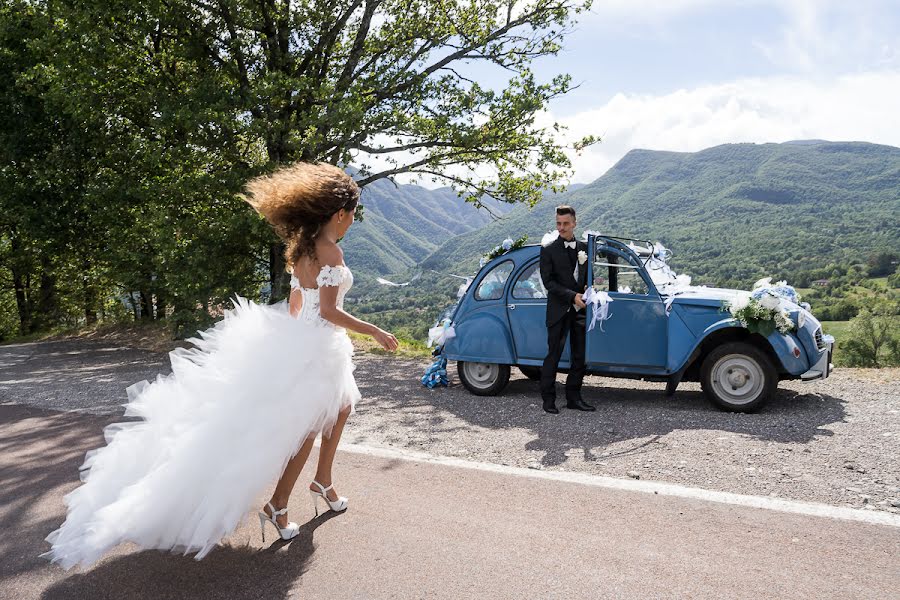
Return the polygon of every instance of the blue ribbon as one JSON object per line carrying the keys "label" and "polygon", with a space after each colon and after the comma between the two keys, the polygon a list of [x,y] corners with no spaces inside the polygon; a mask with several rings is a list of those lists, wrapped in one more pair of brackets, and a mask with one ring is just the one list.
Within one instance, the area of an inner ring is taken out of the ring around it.
{"label": "blue ribbon", "polygon": [[425,372],[421,380],[422,384],[430,389],[440,386],[448,387],[449,383],[446,367],[447,365],[447,360],[443,353],[443,348],[439,347],[435,349],[435,360],[430,366],[426,368]]}

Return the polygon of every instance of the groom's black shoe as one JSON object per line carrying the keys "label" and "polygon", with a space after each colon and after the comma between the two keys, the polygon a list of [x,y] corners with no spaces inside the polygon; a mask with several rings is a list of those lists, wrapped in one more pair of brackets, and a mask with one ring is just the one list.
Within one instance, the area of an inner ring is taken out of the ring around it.
{"label": "groom's black shoe", "polygon": [[543,410],[548,413],[553,414],[558,414],[559,412],[555,405],[555,398],[543,398]]}
{"label": "groom's black shoe", "polygon": [[572,409],[584,411],[596,411],[596,408],[594,406],[587,403],[580,398],[577,398],[572,400],[568,400],[566,406],[567,408]]}

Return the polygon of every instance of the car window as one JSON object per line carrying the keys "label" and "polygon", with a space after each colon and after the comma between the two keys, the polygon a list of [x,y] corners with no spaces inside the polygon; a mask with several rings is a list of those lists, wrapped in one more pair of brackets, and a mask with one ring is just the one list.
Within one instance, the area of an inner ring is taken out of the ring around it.
{"label": "car window", "polygon": [[649,288],[639,272],[638,265],[633,259],[621,257],[604,246],[597,246],[593,262],[593,286],[597,291],[628,293],[643,295],[649,294]]}
{"label": "car window", "polygon": [[512,293],[512,297],[516,299],[547,299],[547,293],[540,276],[539,263],[537,262],[524,270],[515,282]]}
{"label": "car window", "polygon": [[649,287],[636,269],[618,269],[616,285],[617,285],[617,292],[644,295],[649,294]]}
{"label": "car window", "polygon": [[514,264],[510,261],[504,261],[492,269],[482,280],[479,284],[475,292],[475,300],[492,300],[501,298],[505,284],[510,275]]}

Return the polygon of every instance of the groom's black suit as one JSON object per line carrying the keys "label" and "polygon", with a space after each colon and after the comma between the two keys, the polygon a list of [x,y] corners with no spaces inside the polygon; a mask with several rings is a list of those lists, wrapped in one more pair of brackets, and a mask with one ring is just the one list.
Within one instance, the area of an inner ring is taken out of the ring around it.
{"label": "groom's black suit", "polygon": [[[571,364],[565,387],[566,398],[569,404],[582,403],[580,390],[585,371],[585,308],[576,312],[574,302],[576,294],[584,292],[586,288],[587,264],[579,264],[577,256],[579,251],[587,252],[587,244],[577,240],[575,249],[565,248],[563,237],[558,237],[555,241],[540,250],[540,272],[542,281],[548,292],[546,316],[546,324],[548,331],[548,353],[543,364],[541,374],[541,394],[546,408],[553,403],[555,396],[555,383],[556,373],[567,335],[571,342]],[[574,277],[577,264],[578,276]]]}

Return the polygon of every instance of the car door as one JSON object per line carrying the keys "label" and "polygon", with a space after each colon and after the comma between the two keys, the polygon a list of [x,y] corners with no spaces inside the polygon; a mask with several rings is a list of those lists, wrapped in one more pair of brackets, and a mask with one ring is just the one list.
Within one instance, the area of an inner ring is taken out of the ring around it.
{"label": "car door", "polygon": [[[519,364],[532,365],[542,364],[547,352],[546,304],[547,292],[540,277],[539,260],[534,260],[518,272],[508,294],[507,311],[510,328]],[[560,363],[560,368],[567,368],[569,359],[569,347],[567,342]]]}
{"label": "car door", "polygon": [[[599,242],[591,247],[592,258],[589,275],[595,290],[608,292],[612,302],[608,305],[609,318],[586,333],[586,365],[663,368],[666,364],[668,319],[664,303],[640,263],[627,253]],[[589,324],[593,311],[591,305],[587,316]]]}

